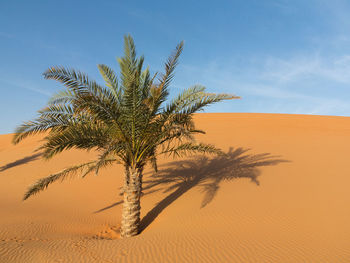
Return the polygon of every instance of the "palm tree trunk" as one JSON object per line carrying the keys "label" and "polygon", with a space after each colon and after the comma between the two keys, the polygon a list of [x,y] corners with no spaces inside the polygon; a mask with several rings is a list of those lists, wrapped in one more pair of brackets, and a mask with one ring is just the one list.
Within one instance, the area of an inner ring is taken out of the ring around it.
{"label": "palm tree trunk", "polygon": [[129,237],[137,235],[139,233],[140,215],[141,206],[140,205],[140,200],[142,189],[142,169],[132,169],[126,168],[125,174],[124,187],[124,198],[122,215],[121,232],[121,237]]}

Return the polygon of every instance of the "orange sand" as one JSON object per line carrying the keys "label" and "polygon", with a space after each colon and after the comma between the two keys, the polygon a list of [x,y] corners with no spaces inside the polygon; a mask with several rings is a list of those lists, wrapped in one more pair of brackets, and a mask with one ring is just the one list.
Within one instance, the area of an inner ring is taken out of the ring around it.
{"label": "orange sand", "polygon": [[145,229],[139,236],[121,240],[118,235],[121,213],[119,189],[122,182],[122,168],[116,167],[102,171],[100,175],[82,179],[78,178],[54,184],[45,191],[24,202],[20,201],[27,187],[38,179],[72,164],[92,158],[94,154],[71,151],[58,156],[50,161],[44,161],[33,151],[38,145],[39,137],[27,139],[17,146],[10,145],[11,135],[0,135],[0,262],[217,262],[350,262],[350,117],[338,117],[271,114],[197,114],[196,119],[197,126],[208,132],[198,137],[203,141],[215,144],[229,153],[229,157],[212,159],[188,158],[184,160],[160,160],[160,171],[157,177],[153,177],[150,168],[145,176],[145,194],[142,199],[142,223]]}

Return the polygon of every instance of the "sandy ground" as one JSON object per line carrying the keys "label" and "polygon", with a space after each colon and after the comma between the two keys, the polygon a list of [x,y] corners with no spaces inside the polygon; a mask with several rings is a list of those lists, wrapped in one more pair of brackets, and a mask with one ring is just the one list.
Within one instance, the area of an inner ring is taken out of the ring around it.
{"label": "sandy ground", "polygon": [[208,132],[198,138],[203,141],[215,144],[227,152],[229,157],[211,158],[199,157],[180,160],[161,160],[160,170],[156,177],[149,169],[146,175],[144,195],[142,199],[142,224],[144,231],[137,237],[120,240],[118,233],[121,216],[121,197],[119,193],[122,182],[122,170],[119,166],[105,170],[98,176],[93,176],[83,179],[77,178],[53,185],[44,192],[24,202],[21,199],[27,187],[37,179],[58,171],[71,164],[93,158],[95,154],[72,151],[60,155],[49,161],[43,161],[35,150],[41,137],[32,137],[15,146],[11,145],[11,135],[0,135],[0,262],[235,262],[350,262],[350,117],[336,117],[271,114],[197,114],[196,119],[197,126]]}

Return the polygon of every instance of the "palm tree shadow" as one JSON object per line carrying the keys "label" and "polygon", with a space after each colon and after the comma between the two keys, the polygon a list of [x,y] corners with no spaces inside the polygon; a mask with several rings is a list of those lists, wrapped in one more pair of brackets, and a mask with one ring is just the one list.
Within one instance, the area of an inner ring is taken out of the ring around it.
{"label": "palm tree shadow", "polygon": [[158,216],[161,212],[185,193],[194,187],[199,186],[203,192],[204,196],[201,204],[201,208],[205,207],[213,200],[219,189],[221,181],[227,181],[239,178],[248,178],[257,185],[259,185],[258,177],[261,175],[259,167],[275,165],[284,162],[289,162],[288,160],[284,160],[277,156],[273,156],[269,153],[255,154],[246,154],[249,149],[238,148],[236,149],[230,148],[227,153],[213,158],[203,157],[195,158],[187,160],[178,161],[167,164],[167,168],[160,171],[156,174],[152,176],[150,180],[144,182],[145,186],[145,190],[153,188],[157,186],[164,187],[164,192],[174,191],[162,200],[141,219],[140,226],[140,232],[147,228]]}
{"label": "palm tree shadow", "polygon": [[[122,200],[115,202],[105,207],[100,209],[93,212],[95,214],[100,213],[104,211],[112,208],[121,204],[123,204],[123,200]],[[142,196],[146,195],[159,191],[159,189],[153,189],[155,190],[151,190],[145,193],[142,193]],[[123,194],[124,193],[120,192],[119,195],[122,196]],[[122,190],[122,188],[121,186],[119,190]]]}
{"label": "palm tree shadow", "polygon": [[1,167],[0,168],[0,172],[1,172],[14,167],[20,165],[26,164],[27,163],[38,159],[42,154],[43,153],[37,153],[32,155],[24,157],[24,158],[16,160],[16,161],[9,163]]}

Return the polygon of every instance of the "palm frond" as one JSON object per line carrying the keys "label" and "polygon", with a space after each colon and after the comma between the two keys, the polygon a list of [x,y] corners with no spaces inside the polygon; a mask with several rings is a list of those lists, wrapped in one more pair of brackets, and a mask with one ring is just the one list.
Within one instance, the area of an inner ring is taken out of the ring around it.
{"label": "palm frond", "polygon": [[45,189],[52,183],[58,180],[63,180],[80,171],[85,176],[94,171],[98,173],[99,169],[108,165],[122,162],[126,168],[141,169],[148,163],[157,171],[157,157],[161,154],[167,154],[176,157],[195,153],[212,154],[221,154],[220,150],[213,145],[196,142],[196,134],[205,132],[196,128],[193,117],[195,113],[202,110],[207,106],[221,101],[240,98],[234,95],[206,93],[205,87],[198,85],[193,86],[185,90],[173,99],[169,100],[169,88],[175,72],[184,43],[180,42],[166,61],[164,73],[151,75],[149,67],[144,68],[144,56],[137,57],[135,45],[131,35],[124,36],[124,56],[118,59],[120,70],[118,76],[113,69],[104,64],[99,64],[98,68],[105,82],[105,86],[99,84],[80,71],[60,66],[50,68],[43,73],[45,79],[53,79],[63,84],[66,89],[53,95],[46,106],[38,112],[38,117],[31,121],[25,122],[16,129],[12,142],[17,143],[28,136],[43,132],[47,133],[40,148],[43,152],[44,158],[50,158],[63,151],[75,148],[80,149],[97,151],[99,155],[96,161],[74,166],[57,173],[41,179],[29,189],[25,195],[24,199]]}
{"label": "palm frond", "polygon": [[43,157],[47,159],[51,158],[55,155],[61,152],[72,148],[83,149],[89,150],[95,148],[102,148],[109,142],[108,139],[107,128],[102,125],[95,123],[90,122],[86,123],[74,123],[66,127],[66,129],[51,133],[45,137],[45,142],[40,149],[43,150]]}
{"label": "palm frond", "polygon": [[210,144],[198,143],[199,144],[188,142],[190,143],[184,143],[180,145],[167,149],[161,152],[160,154],[167,154],[172,155],[175,157],[181,157],[196,153],[211,154],[223,154],[223,152],[218,148]]}
{"label": "palm frond", "polygon": [[[120,143],[113,143],[99,155],[99,156],[96,163],[95,170],[96,175],[97,175],[100,168],[104,167],[112,162],[116,163],[121,164],[126,162],[125,153],[125,148],[122,142],[118,142]],[[116,158],[117,155],[120,158]]]}
{"label": "palm frond", "polygon": [[17,144],[24,139],[29,136],[37,134],[46,132],[51,129],[53,129],[57,127],[62,129],[63,128],[68,126],[71,120],[70,116],[71,117],[69,113],[65,114],[61,113],[62,114],[48,114],[46,113],[42,115],[44,116],[38,118],[33,121],[28,121],[19,126],[15,129],[15,133],[13,138],[12,141],[14,144]]}
{"label": "palm frond", "polygon": [[205,107],[218,102],[225,100],[239,99],[240,97],[234,95],[228,94],[218,94],[204,93],[202,95],[186,105],[181,109],[181,112],[187,114],[191,114],[197,112],[201,110]]}
{"label": "palm frond", "polygon": [[106,83],[106,84],[111,90],[117,100],[120,101],[120,96],[121,91],[118,86],[118,79],[114,70],[109,67],[108,66],[103,64],[99,64],[98,67],[99,70]]}
{"label": "palm frond", "polygon": [[60,82],[65,85],[68,89],[75,91],[77,91],[80,89],[87,89],[90,83],[89,79],[87,75],[79,71],[77,71],[73,69],[67,69],[61,66],[54,66],[56,67],[51,67],[44,72],[43,74],[46,80],[47,79],[52,79]]}
{"label": "palm frond", "polygon": [[180,56],[183,50],[184,43],[182,40],[176,47],[173,53],[170,55],[165,64],[165,73],[161,75],[159,79],[160,83],[160,85],[165,92],[174,76],[174,71],[178,63],[179,56]]}
{"label": "palm frond", "polygon": [[60,82],[66,86],[70,92],[76,94],[74,95],[80,99],[93,97],[98,98],[101,100],[108,100],[113,101],[114,97],[109,90],[101,86],[94,81],[90,80],[87,75],[79,71],[72,69],[67,69],[63,67],[59,66],[57,67],[51,67],[45,72],[43,74],[46,79],[52,79]]}
{"label": "palm frond", "polygon": [[60,91],[52,96],[49,100],[48,103],[49,105],[56,104],[60,104],[73,103],[73,102],[76,98],[74,92],[71,90],[67,90],[69,89]]}
{"label": "palm frond", "polygon": [[29,188],[25,194],[23,200],[25,200],[34,195],[45,189],[51,184],[59,180],[63,181],[69,177],[74,175],[78,172],[82,172],[85,170],[84,169],[88,168],[93,165],[96,161],[93,161],[82,164],[81,164],[67,168],[58,173],[50,175],[50,176],[43,178],[40,179],[35,183],[31,186]]}

